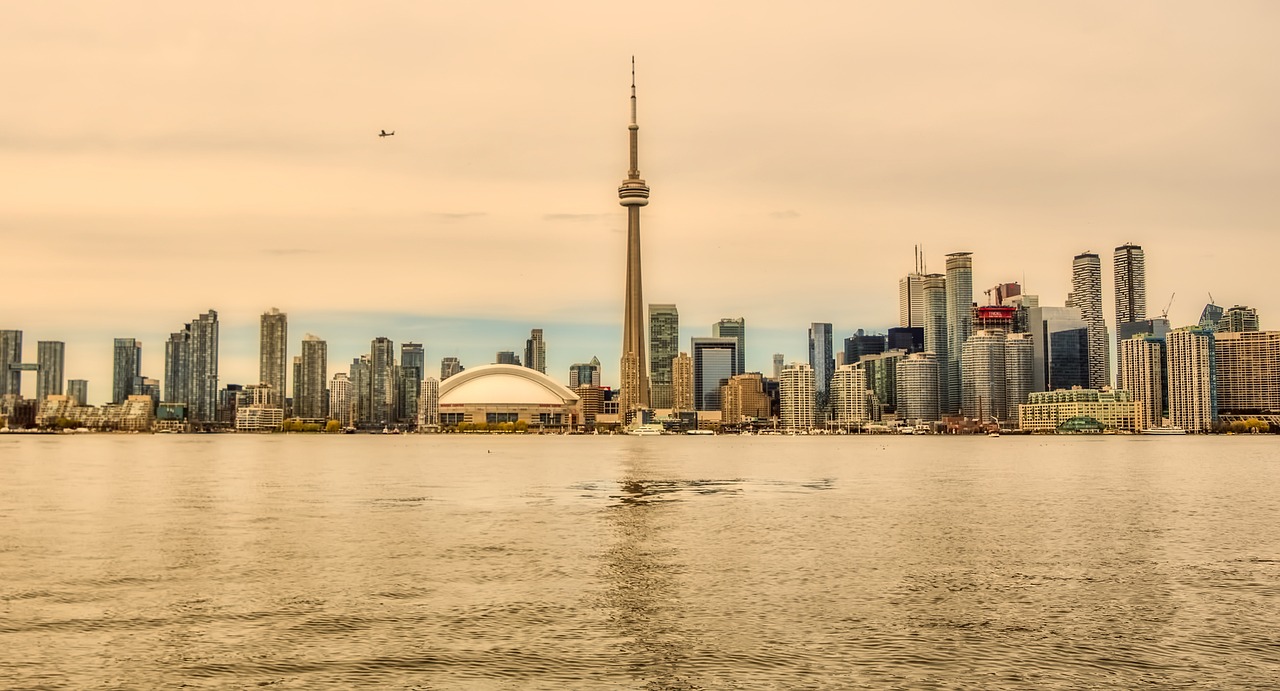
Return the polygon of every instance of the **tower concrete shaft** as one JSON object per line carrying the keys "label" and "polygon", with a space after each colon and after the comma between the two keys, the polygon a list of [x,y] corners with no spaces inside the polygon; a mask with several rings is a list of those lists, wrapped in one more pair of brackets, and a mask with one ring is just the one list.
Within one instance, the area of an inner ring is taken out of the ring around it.
{"label": "tower concrete shaft", "polygon": [[630,164],[627,176],[619,189],[620,204],[628,210],[628,240],[620,391],[619,396],[619,411],[624,418],[630,410],[648,407],[650,403],[644,323],[644,306],[642,288],[640,223],[640,208],[648,204],[649,189],[644,180],[640,178],[638,163],[638,142],[637,107],[633,58],[630,106],[631,114],[629,126]]}

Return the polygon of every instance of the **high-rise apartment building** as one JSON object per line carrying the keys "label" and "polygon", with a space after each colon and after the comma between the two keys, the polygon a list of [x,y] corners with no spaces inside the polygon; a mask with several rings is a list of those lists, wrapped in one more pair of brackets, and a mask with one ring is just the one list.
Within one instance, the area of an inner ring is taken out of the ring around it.
{"label": "high-rise apartment building", "polygon": [[524,355],[524,366],[542,373],[546,374],[546,357],[545,342],[543,338],[543,329],[536,328],[531,330],[530,338],[526,340]]}
{"label": "high-rise apartment building", "polygon": [[75,406],[83,407],[88,405],[88,381],[81,379],[72,379],[67,381],[67,395],[71,400]]}
{"label": "high-rise apartment building", "polygon": [[351,411],[351,419],[350,424],[358,426],[371,424],[372,416],[372,368],[370,355],[362,355],[353,359],[349,369],[349,403]]}
{"label": "high-rise apartment building", "polygon": [[898,419],[911,423],[932,422],[940,420],[938,360],[935,354],[931,352],[912,353],[896,361],[896,412]]}
{"label": "high-rise apartment building", "polygon": [[441,365],[440,381],[442,382],[450,377],[463,371],[464,368],[457,357],[449,356],[442,358]]}
{"label": "high-rise apartment building", "polygon": [[335,419],[344,427],[350,426],[354,423],[351,414],[350,391],[350,379],[347,373],[337,372],[330,381],[328,390],[329,398],[329,417]]}
{"label": "high-rise apartment building", "polygon": [[328,380],[327,367],[327,342],[308,332],[302,341],[298,385],[293,407],[295,417],[307,419],[322,419],[329,416],[326,386]]}
{"label": "high-rise apartment building", "polygon": [[[1008,409],[1005,382],[1005,334],[1001,331],[984,331],[971,335],[962,348],[962,414],[971,419],[985,423],[1005,416]],[[1002,418],[1007,422],[1007,417]]]}
{"label": "high-rise apartment building", "polygon": [[398,375],[393,342],[385,337],[378,337],[371,342],[370,363],[370,421],[375,425],[387,426],[397,421],[397,391]]}
{"label": "high-rise apartment building", "polygon": [[745,373],[745,318],[740,317],[735,319],[729,318],[722,319],[712,325],[712,336],[722,338],[734,338],[737,342],[737,351],[734,371],[735,375]]}
{"label": "high-rise apartment building", "polygon": [[1198,327],[1184,327],[1170,332],[1166,338],[1169,418],[1171,425],[1193,432],[1206,432],[1211,430],[1218,417],[1216,405],[1216,364],[1215,335],[1212,330]]}
{"label": "high-rise apartment building", "polygon": [[695,409],[699,411],[721,411],[720,389],[732,376],[736,361],[737,339],[731,338],[702,337],[691,339],[691,351],[693,371],[694,401]]}
{"label": "high-rise apartment building", "polygon": [[1032,335],[1025,333],[1011,333],[1005,335],[1005,386],[1006,410],[1000,419],[1008,421],[1010,428],[1017,427],[1019,420],[1019,406],[1027,402],[1029,395],[1033,392],[1034,342]]}
{"label": "high-rise apartment building", "polygon": [[734,375],[722,389],[721,398],[721,421],[726,424],[738,424],[750,420],[766,419],[770,417],[771,402],[764,389],[762,374],[757,373],[745,373],[747,374]]}
{"label": "high-rise apartment building", "polygon": [[620,204],[627,209],[628,229],[622,353],[620,364],[620,378],[619,403],[620,419],[627,421],[634,410],[650,407],[648,366],[642,308],[644,304],[642,291],[640,211],[648,202],[650,189],[640,175],[638,164],[638,133],[635,77],[633,60],[630,104],[631,116],[629,125],[630,163],[627,175],[619,189]]}
{"label": "high-rise apartment building", "polygon": [[1146,320],[1147,296],[1145,274],[1145,261],[1142,247],[1130,243],[1115,248],[1113,258],[1116,310],[1116,324]]}
{"label": "high-rise apartment building", "polygon": [[790,430],[806,430],[815,427],[817,421],[815,408],[816,398],[815,376],[814,369],[806,363],[791,363],[783,368],[779,382],[780,414],[780,424],[782,428]]}
{"label": "high-rise apartment building", "polygon": [[679,335],[679,315],[675,304],[650,304],[648,308],[649,329],[650,383],[651,406],[656,409],[672,408],[672,362],[678,353]]}
{"label": "high-rise apartment building", "polygon": [[[601,383],[601,364],[597,357],[593,357],[589,363],[575,363],[569,368],[568,388],[575,389],[580,386],[586,385],[600,387]],[[669,402],[666,407],[670,407]]]}
{"label": "high-rise apartment building", "polygon": [[957,252],[946,255],[946,270],[947,324],[948,346],[946,354],[947,360],[947,380],[948,394],[947,401],[952,408],[959,407],[961,400],[962,379],[961,368],[962,347],[973,332],[971,310],[973,303],[972,253],[967,252]]}
{"label": "high-rise apartment building", "polygon": [[937,363],[937,392],[940,415],[952,415],[958,411],[958,397],[954,404],[950,394],[949,348],[950,342],[948,330],[946,277],[941,274],[928,274],[923,282],[924,316],[924,350],[935,355]]}
{"label": "high-rise apartment building", "polygon": [[19,330],[0,330],[0,395],[21,395],[21,370],[11,367],[22,363],[22,338],[23,332]]}
{"label": "high-rise apartment building", "polygon": [[1119,389],[1131,392],[1139,406],[1138,430],[1162,426],[1165,404],[1165,338],[1145,335],[1135,335],[1120,342]]}
{"label": "high-rise apartment building", "polygon": [[418,426],[419,430],[439,425],[439,381],[434,378],[428,378],[422,381],[418,411]]}
{"label": "high-rise apartment building", "polygon": [[135,338],[115,338],[113,347],[112,403],[124,403],[130,395],[140,394],[142,386],[141,379],[141,346]]}
{"label": "high-rise apartment building", "polygon": [[216,422],[218,397],[218,375],[219,329],[217,314],[213,309],[199,316],[187,326],[190,333],[190,398],[188,402],[188,420],[198,423],[209,423]]}
{"label": "high-rise apartment building", "polygon": [[829,384],[835,369],[835,359],[833,349],[832,325],[828,323],[811,323],[808,334],[809,365],[813,373],[817,409],[819,417],[823,415],[829,401]]}
{"label": "high-rise apartment building", "polygon": [[164,380],[163,401],[167,403],[189,405],[191,379],[190,370],[190,330],[185,328],[180,331],[171,333],[165,343],[164,366]]}
{"label": "high-rise apartment building", "polygon": [[1217,385],[1217,408],[1220,415],[1248,416],[1268,419],[1274,425],[1280,415],[1280,331],[1230,331],[1216,333],[1215,338]]}
{"label": "high-rise apartment building", "polygon": [[38,341],[37,360],[38,368],[36,392],[37,400],[44,401],[47,395],[61,395],[63,391],[65,348],[65,343],[60,341]]}
{"label": "high-rise apartment building", "polygon": [[289,362],[287,339],[287,314],[274,307],[260,316],[259,383],[271,387],[272,394],[268,394],[268,400],[277,407],[282,407],[287,393],[287,366]]}
{"label": "high-rise apartment building", "polygon": [[1086,252],[1074,257],[1072,267],[1072,290],[1068,305],[1078,308],[1087,328],[1088,368],[1089,388],[1100,390],[1110,385],[1110,346],[1108,332],[1104,319],[1102,307],[1101,274],[1100,258],[1096,253]]}
{"label": "high-rise apartment building", "polygon": [[695,405],[694,366],[692,357],[686,353],[681,352],[672,360],[672,412],[692,411],[696,410]]}
{"label": "high-rise apartment building", "polygon": [[865,369],[855,364],[847,364],[836,368],[831,383],[831,414],[830,421],[843,428],[857,427],[870,420],[867,392],[868,386]]}
{"label": "high-rise apartment building", "polygon": [[426,377],[425,362],[425,351],[422,344],[410,342],[406,342],[401,344],[401,369],[407,379],[411,376],[409,370],[413,369],[415,373],[412,377],[416,380],[420,381]]}
{"label": "high-rise apartment building", "polygon": [[397,389],[398,400],[397,405],[398,419],[401,423],[415,425],[419,417],[419,409],[422,382],[425,377],[425,351],[421,343],[406,342],[401,345],[401,360],[399,370],[399,383]]}
{"label": "high-rise apartment building", "polygon": [[1259,321],[1256,309],[1244,306],[1236,305],[1226,310],[1218,321],[1216,331],[1221,332],[1252,332],[1259,331]]}

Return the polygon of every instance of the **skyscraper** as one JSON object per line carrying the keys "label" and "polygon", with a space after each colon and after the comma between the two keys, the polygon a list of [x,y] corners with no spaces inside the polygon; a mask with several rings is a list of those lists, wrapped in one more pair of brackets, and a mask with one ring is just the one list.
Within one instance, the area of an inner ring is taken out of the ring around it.
{"label": "skyscraper", "polygon": [[1081,317],[1079,309],[1072,307],[1036,307],[1028,308],[1028,329],[1032,335],[1033,353],[1032,392],[1050,391],[1075,387],[1088,388],[1088,351],[1087,326]]}
{"label": "skyscraper", "polygon": [[1219,320],[1217,326],[1217,332],[1254,332],[1259,331],[1259,321],[1256,309],[1244,306],[1236,305],[1227,309]]}
{"label": "skyscraper", "polygon": [[21,371],[10,367],[22,362],[22,330],[0,330],[0,396],[7,395],[20,395],[21,389]]}
{"label": "skyscraper", "polygon": [[71,399],[75,406],[86,406],[88,399],[88,381],[81,379],[72,379],[67,381],[67,396]]}
{"label": "skyscraper", "polygon": [[63,392],[65,343],[58,341],[38,341],[37,359],[38,367],[36,394],[37,400],[44,401],[47,395],[61,395]]}
{"label": "skyscraper", "polygon": [[188,420],[198,423],[213,423],[217,419],[219,327],[216,311],[212,310],[200,315],[184,328],[190,333],[188,344],[189,381]]}
{"label": "skyscraper", "polygon": [[844,338],[844,364],[849,365],[856,364],[861,357],[884,353],[888,348],[888,340],[885,335],[875,334],[866,334],[863,329],[858,329],[854,336]]}
{"label": "skyscraper", "polygon": [[922,267],[922,253],[917,245],[915,249],[915,265],[913,271],[899,280],[899,328],[911,328],[922,327],[924,322],[924,309],[923,286],[925,277]]}
{"label": "skyscraper", "polygon": [[1232,331],[1215,334],[1215,346],[1217,383],[1216,398],[1220,415],[1256,417],[1274,422],[1276,413],[1280,410],[1280,331]]}
{"label": "skyscraper", "polygon": [[938,421],[940,419],[938,361],[936,355],[930,351],[910,354],[896,362],[896,388],[897,392],[896,413],[899,420],[917,423]]}
{"label": "skyscraper", "polygon": [[440,381],[442,382],[448,378],[465,370],[457,357],[450,356],[442,357],[441,364],[441,368]]}
{"label": "skyscraper", "polygon": [[419,417],[419,410],[422,383],[425,377],[425,351],[422,344],[410,342],[402,343],[398,393],[398,420],[403,423],[416,424]]}
{"label": "skyscraper", "polygon": [[962,348],[962,414],[969,418],[985,423],[994,418],[1000,419],[1007,412],[1004,334],[1001,330],[989,331],[979,331],[968,338]]}
{"label": "skyscraper", "polygon": [[1216,403],[1216,367],[1215,334],[1211,329],[1197,327],[1184,327],[1170,332],[1166,338],[1167,368],[1170,424],[1192,432],[1209,431],[1218,418]]}
{"label": "skyscraper", "polygon": [[956,413],[958,408],[958,398],[953,400],[950,393],[949,347],[950,341],[948,333],[946,277],[941,274],[930,274],[925,277],[922,288],[924,299],[924,348],[935,355],[937,363],[937,395],[940,415],[951,415]]}
{"label": "skyscraper", "polygon": [[1100,390],[1110,384],[1110,344],[1102,309],[1101,274],[1099,255],[1086,252],[1074,257],[1072,268],[1072,290],[1069,306],[1078,307],[1087,329],[1088,365],[1089,388]]}
{"label": "skyscraper", "polygon": [[736,361],[737,340],[732,337],[691,338],[691,350],[693,370],[694,408],[699,411],[721,411],[720,387],[732,377]]}
{"label": "skyscraper", "polygon": [[386,337],[377,337],[371,342],[370,365],[370,422],[376,425],[389,425],[396,421],[397,383],[394,343]]}
{"label": "skyscraper", "polygon": [[113,348],[112,403],[122,403],[131,395],[141,393],[141,345],[134,338],[115,338]]}
{"label": "skyscraper", "polygon": [[694,381],[693,359],[686,353],[680,352],[672,361],[672,402],[671,407],[674,412],[695,410]]}
{"label": "skyscraper", "polygon": [[626,178],[619,189],[620,204],[628,210],[628,239],[622,353],[620,370],[619,415],[625,420],[633,409],[650,407],[644,332],[641,261],[640,208],[648,204],[650,189],[640,175],[638,167],[638,126],[634,63],[633,58],[630,106],[631,114],[629,126],[630,164]]}
{"label": "skyscraper", "polygon": [[797,430],[806,430],[815,427],[817,423],[816,405],[815,376],[814,369],[806,363],[790,363],[783,368],[779,382],[780,414],[780,424],[784,429]]}
{"label": "skyscraper", "polygon": [[350,400],[350,380],[347,373],[338,372],[334,375],[329,384],[329,417],[337,420],[344,427],[352,424]]}
{"label": "skyscraper", "polygon": [[1116,310],[1116,325],[1145,320],[1147,303],[1144,252],[1140,245],[1126,244],[1115,248],[1113,258]]}
{"label": "skyscraper", "polygon": [[519,356],[513,351],[498,351],[495,356],[495,364],[502,364],[519,366],[521,363]]}
{"label": "skyscraper", "polygon": [[773,371],[773,380],[780,380],[782,370],[784,366],[784,354],[780,353],[776,353],[772,355]]}
{"label": "skyscraper", "polygon": [[294,417],[310,419],[322,419],[329,416],[326,386],[328,378],[327,371],[327,342],[312,334],[307,333],[302,341],[298,389],[293,406]]}
{"label": "skyscraper", "polygon": [[353,359],[349,369],[349,377],[350,381],[348,398],[351,411],[351,425],[364,425],[371,424],[372,406],[371,364],[370,355],[362,355]]}
{"label": "skyscraper", "polygon": [[589,363],[574,363],[570,368],[568,382],[568,388],[573,389],[584,385],[597,387],[601,385],[600,368],[601,364],[597,357],[593,357]]}
{"label": "skyscraper", "polygon": [[546,366],[545,360],[546,356],[545,347],[545,343],[543,339],[543,329],[536,328],[531,330],[530,338],[526,340],[524,362],[524,366],[545,374]]}
{"label": "skyscraper", "polygon": [[651,392],[651,406],[656,409],[672,408],[672,362],[678,353],[679,335],[679,315],[675,304],[650,304],[648,308],[649,312],[649,341]]}
{"label": "skyscraper", "polygon": [[1138,429],[1145,429],[1162,426],[1165,403],[1165,368],[1164,337],[1136,335],[1121,341],[1119,355],[1121,363],[1118,388],[1132,393],[1139,406]]}
{"label": "skyscraper", "polygon": [[286,395],[287,357],[287,315],[274,307],[260,317],[260,383],[271,387],[275,397],[274,404],[282,407]]}
{"label": "skyscraper", "polygon": [[867,392],[868,386],[865,369],[854,364],[847,364],[836,368],[831,383],[831,421],[844,427],[859,426],[870,419]]}
{"label": "skyscraper", "polygon": [[430,377],[422,380],[418,412],[418,430],[439,425],[439,380]]}
{"label": "skyscraper", "polygon": [[734,370],[735,375],[745,373],[745,317],[734,318],[724,318],[712,325],[712,337],[735,338],[737,342],[737,352]]}
{"label": "skyscraper", "polygon": [[1028,333],[1012,333],[1005,336],[1005,372],[1006,410],[1001,419],[1007,421],[1009,427],[1017,427],[1020,423],[1019,406],[1027,402],[1032,389],[1034,362],[1034,340]]}
{"label": "skyscraper", "polygon": [[820,418],[824,414],[829,398],[829,384],[834,373],[835,363],[833,348],[832,327],[831,323],[811,323],[808,335],[809,366],[812,371],[817,414]]}
{"label": "skyscraper", "polygon": [[971,252],[959,252],[946,255],[947,332],[948,336],[947,361],[947,383],[948,391],[947,400],[951,410],[960,406],[962,384],[961,363],[962,349],[963,345],[973,333],[971,310],[973,303],[972,262]]}
{"label": "skyscraper", "polygon": [[190,399],[190,333],[187,328],[181,331],[173,332],[165,343],[164,368],[164,382],[163,401],[167,403],[180,404],[188,404]]}
{"label": "skyscraper", "polygon": [[410,378],[409,369],[413,368],[417,373],[412,375],[415,380],[420,381],[426,377],[425,364],[425,351],[422,344],[410,342],[404,342],[401,347],[401,365],[405,378]]}

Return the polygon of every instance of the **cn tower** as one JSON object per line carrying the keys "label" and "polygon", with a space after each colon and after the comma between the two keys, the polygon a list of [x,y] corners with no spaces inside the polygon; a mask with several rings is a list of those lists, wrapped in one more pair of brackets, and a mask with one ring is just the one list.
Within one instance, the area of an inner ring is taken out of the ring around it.
{"label": "cn tower", "polygon": [[622,420],[629,420],[631,411],[648,407],[650,402],[645,337],[641,266],[640,208],[648,204],[649,189],[638,170],[638,132],[634,58],[633,56],[629,131],[630,165],[627,175],[619,189],[620,204],[627,209],[628,219],[627,260],[620,391],[619,396],[619,413]]}

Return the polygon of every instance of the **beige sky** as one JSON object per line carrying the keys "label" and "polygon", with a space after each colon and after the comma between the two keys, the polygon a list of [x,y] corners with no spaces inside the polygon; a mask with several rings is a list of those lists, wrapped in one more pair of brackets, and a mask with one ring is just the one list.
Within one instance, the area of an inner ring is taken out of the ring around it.
{"label": "beige sky", "polygon": [[[149,374],[161,373],[159,337],[213,306],[229,331],[255,332],[257,315],[273,304],[291,313],[290,340],[300,340],[309,317],[328,326],[333,370],[377,334],[427,343],[428,357],[520,347],[530,324],[599,325],[580,350],[548,330],[551,371],[595,355],[616,368],[621,315],[624,217],[615,190],[625,173],[629,58],[635,53],[639,68],[641,171],[654,191],[644,219],[646,301],[678,303],[687,340],[723,316],[747,317],[749,369],[766,368],[772,351],[802,360],[808,323],[831,321],[838,335],[895,325],[897,278],[912,267],[912,245],[921,243],[939,271],[946,251],[974,251],[975,288],[1018,279],[1050,305],[1066,297],[1072,255],[1087,249],[1102,254],[1109,321],[1111,248],[1128,241],[1147,248],[1149,310],[1157,314],[1177,291],[1169,317],[1176,325],[1193,322],[1211,291],[1219,304],[1258,306],[1264,327],[1280,325],[1280,301],[1269,277],[1280,242],[1280,61],[1275,37],[1280,5],[1268,2],[1062,2],[737,3],[720,10],[689,3],[281,3],[11,2],[0,29],[5,108],[0,108],[0,248],[8,292],[0,327],[24,329],[31,353],[38,338],[68,340],[68,375],[107,386],[110,334],[151,342]],[[511,337],[450,335],[447,344],[402,328],[405,316],[509,321]],[[224,344],[223,382],[257,378],[250,345]],[[373,314],[346,333],[338,314],[387,313],[385,329]]]}

